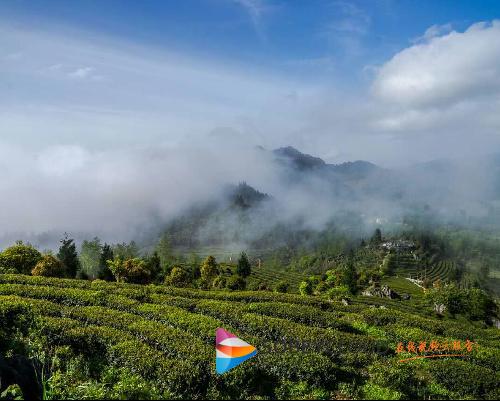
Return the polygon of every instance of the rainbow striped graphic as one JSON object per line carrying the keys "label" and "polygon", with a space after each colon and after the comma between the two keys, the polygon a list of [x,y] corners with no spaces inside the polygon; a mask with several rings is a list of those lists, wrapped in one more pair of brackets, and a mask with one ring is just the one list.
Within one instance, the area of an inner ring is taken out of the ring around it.
{"label": "rainbow striped graphic", "polygon": [[218,374],[222,374],[239,365],[257,354],[256,348],[250,345],[229,332],[222,328],[218,328],[216,331],[216,370]]}

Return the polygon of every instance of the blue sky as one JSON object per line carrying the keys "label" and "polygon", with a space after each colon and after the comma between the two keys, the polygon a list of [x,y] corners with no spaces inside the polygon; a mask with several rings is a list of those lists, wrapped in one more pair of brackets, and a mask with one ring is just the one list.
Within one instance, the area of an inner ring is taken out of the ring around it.
{"label": "blue sky", "polygon": [[[96,151],[113,145],[117,147],[162,145],[171,146],[220,138],[247,145],[279,146],[292,145],[334,163],[363,158],[384,165],[411,163],[443,157],[461,157],[466,152],[486,152],[498,145],[496,113],[489,113],[496,105],[496,80],[500,3],[496,1],[365,1],[329,0],[290,1],[274,0],[188,0],[184,1],[15,0],[0,2],[0,111],[4,145],[41,149],[46,146],[77,146]],[[471,131],[483,140],[472,139]]]}
{"label": "blue sky", "polygon": [[[276,184],[271,168],[254,149],[257,144],[269,149],[290,145],[334,163],[363,159],[388,167],[399,167],[441,158],[476,159],[500,149],[500,1],[348,1],[210,0],[188,1],[6,0],[0,2],[0,167],[2,174],[0,226],[13,234],[33,229],[66,231],[77,227],[84,232],[123,232],[139,224],[148,224],[151,209],[161,217],[172,216],[195,199],[222,185],[244,180],[271,194]],[[478,179],[466,176],[461,184]]]}
{"label": "blue sky", "polygon": [[322,79],[332,79],[338,84],[347,79],[352,85],[363,79],[364,67],[382,63],[398,51],[406,47],[433,25],[450,26],[461,31],[476,21],[488,21],[500,16],[500,3],[494,0],[472,1],[435,0],[423,1],[383,0],[377,1],[311,0],[305,1],[257,0],[188,0],[184,1],[132,0],[89,0],[83,1],[47,0],[13,0],[0,2],[0,15],[19,25],[27,24],[48,28],[56,26],[71,26],[96,33],[100,33],[169,50],[173,49],[203,57],[219,57],[232,62],[253,63],[262,67],[299,74],[306,80],[309,72],[321,73]]}

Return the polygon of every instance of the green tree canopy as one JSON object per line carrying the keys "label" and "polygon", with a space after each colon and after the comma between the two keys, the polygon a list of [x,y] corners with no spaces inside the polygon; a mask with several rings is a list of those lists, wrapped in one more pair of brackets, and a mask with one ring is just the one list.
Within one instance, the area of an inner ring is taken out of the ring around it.
{"label": "green tree canopy", "polygon": [[98,278],[102,280],[110,281],[114,281],[114,276],[108,265],[108,261],[114,259],[114,253],[112,248],[109,244],[105,243],[102,247],[101,255],[100,256],[99,267]]}
{"label": "green tree canopy", "polygon": [[100,263],[101,259],[102,247],[100,239],[96,236],[92,241],[84,240],[81,246],[80,257],[81,270],[84,275],[90,278],[94,279],[98,277]]}
{"label": "green tree canopy", "polygon": [[137,258],[125,260],[119,257],[112,260],[108,260],[108,265],[114,276],[117,282],[123,282],[141,284],[145,284],[150,282],[151,272],[147,268],[145,261],[141,259]]}
{"label": "green tree canopy", "polygon": [[70,278],[75,278],[80,268],[80,263],[76,249],[76,246],[73,239],[69,237],[67,233],[65,233],[64,238],[60,240],[61,245],[58,252],[57,257],[67,268],[67,273]]}
{"label": "green tree canopy", "polygon": [[236,271],[238,275],[245,278],[246,277],[250,276],[251,272],[251,265],[245,252],[242,252],[238,260],[237,267]]}
{"label": "green tree canopy", "polygon": [[24,274],[29,275],[35,266],[42,257],[41,253],[29,244],[25,244],[21,241],[17,241],[15,245],[7,248],[2,252],[0,254],[0,272]]}
{"label": "green tree canopy", "polygon": [[165,284],[168,285],[176,287],[185,287],[189,285],[190,283],[190,275],[182,268],[177,266],[172,269],[172,270],[165,280]]}
{"label": "green tree canopy", "polygon": [[159,256],[161,265],[162,271],[168,274],[175,260],[171,246],[168,236],[165,234],[161,236],[161,237],[157,245],[155,250]]}
{"label": "green tree canopy", "polygon": [[200,269],[201,279],[204,285],[210,287],[215,279],[219,273],[219,266],[214,256],[210,255],[203,262]]}
{"label": "green tree canopy", "polygon": [[68,270],[67,266],[54,256],[50,254],[42,256],[32,271],[32,276],[57,277],[61,278],[69,276]]}
{"label": "green tree canopy", "polygon": [[127,244],[126,242],[115,244],[113,247],[113,252],[115,257],[118,257],[124,259],[124,260],[138,258],[139,256],[139,248],[135,241],[132,241]]}
{"label": "green tree canopy", "polygon": [[234,275],[227,278],[226,283],[226,288],[230,290],[244,290],[246,286],[246,282],[244,278],[238,275]]}
{"label": "green tree canopy", "polygon": [[156,281],[160,280],[163,277],[162,272],[161,264],[161,260],[156,250],[152,255],[147,257],[145,261],[146,261],[147,268],[151,273],[151,280]]}

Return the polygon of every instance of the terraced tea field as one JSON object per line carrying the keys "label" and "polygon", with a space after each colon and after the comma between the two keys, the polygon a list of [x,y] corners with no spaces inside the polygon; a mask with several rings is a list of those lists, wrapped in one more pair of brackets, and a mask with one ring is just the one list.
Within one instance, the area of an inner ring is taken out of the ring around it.
{"label": "terraced tea field", "polygon": [[[359,299],[347,306],[315,297],[265,292],[236,292],[210,291],[75,280],[55,279],[17,275],[0,275],[0,342],[3,352],[13,338],[19,343],[15,348],[39,359],[44,365],[45,396],[50,399],[95,397],[110,398],[130,397],[129,391],[146,398],[261,398],[265,399],[282,398],[435,398],[498,397],[499,330],[453,321],[439,320],[416,308],[401,308],[398,303],[385,302],[386,309],[374,308],[368,300]],[[222,376],[215,374],[214,331],[221,326],[258,348],[257,356]],[[399,355],[394,352],[400,342],[471,340],[481,347],[459,359],[436,358],[399,363],[400,358],[414,355],[406,352]],[[120,371],[118,376],[109,373]]]}
{"label": "terraced tea field", "polygon": [[278,282],[283,281],[287,282],[290,286],[290,291],[294,292],[298,292],[299,285],[307,276],[297,272],[280,271],[266,268],[265,266],[259,267],[261,268],[254,267],[252,271],[251,278],[259,282],[262,282],[267,284],[269,288],[274,288]]}
{"label": "terraced tea field", "polygon": [[397,275],[422,280],[426,278],[430,279],[433,282],[438,280],[438,279],[444,282],[450,281],[454,277],[457,268],[455,262],[448,260],[441,260],[435,263],[431,266],[427,268],[422,267],[418,260],[414,259],[410,253],[395,254],[392,262],[395,268],[394,271]]}

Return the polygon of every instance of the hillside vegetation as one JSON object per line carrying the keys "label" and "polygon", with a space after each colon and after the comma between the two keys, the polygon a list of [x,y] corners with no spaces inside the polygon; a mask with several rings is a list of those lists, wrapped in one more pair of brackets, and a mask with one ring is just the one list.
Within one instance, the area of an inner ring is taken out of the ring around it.
{"label": "hillside vegetation", "polygon": [[[500,331],[482,324],[441,319],[427,315],[426,311],[400,309],[392,300],[384,300],[384,309],[375,307],[361,298],[349,305],[312,296],[245,291],[209,291],[153,285],[141,285],[0,274],[0,343],[2,355],[24,355],[36,359],[43,382],[44,398],[49,399],[74,398],[294,398],[359,398],[382,399],[421,398],[447,399],[466,398],[496,399],[499,395]],[[257,356],[222,376],[215,375],[214,335],[217,327],[224,327],[258,348]],[[451,344],[459,340],[464,348],[467,340],[474,344],[471,351],[461,348],[462,357],[399,361],[416,355],[412,352],[402,352],[401,345],[425,341]],[[19,392],[12,386],[8,391]]]}

